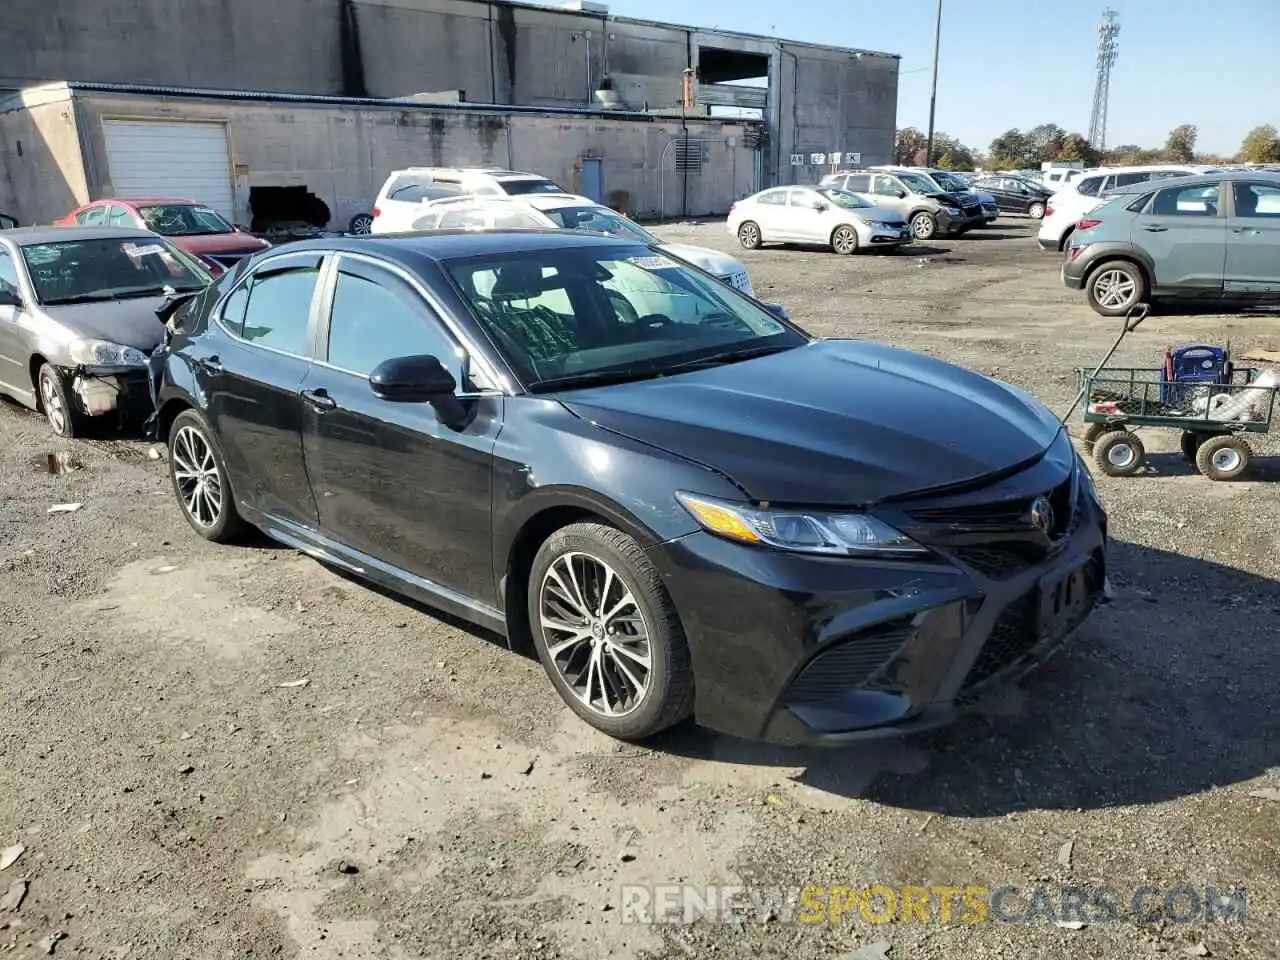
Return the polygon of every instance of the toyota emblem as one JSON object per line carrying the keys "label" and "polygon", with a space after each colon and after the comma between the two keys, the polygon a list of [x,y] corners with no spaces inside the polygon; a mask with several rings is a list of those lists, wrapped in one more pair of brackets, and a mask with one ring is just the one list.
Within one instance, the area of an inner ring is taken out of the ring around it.
{"label": "toyota emblem", "polygon": [[1054,511],[1051,503],[1047,497],[1036,497],[1030,508],[1030,520],[1035,527],[1046,535],[1050,535],[1054,522]]}

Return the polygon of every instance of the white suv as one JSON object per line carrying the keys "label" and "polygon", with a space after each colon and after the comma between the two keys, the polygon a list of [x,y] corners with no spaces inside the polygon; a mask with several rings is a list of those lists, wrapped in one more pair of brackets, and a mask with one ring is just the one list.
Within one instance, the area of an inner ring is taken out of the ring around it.
{"label": "white suv", "polygon": [[414,167],[391,172],[378,195],[372,213],[371,234],[404,232],[412,229],[412,222],[420,216],[424,205],[444,198],[471,195],[496,197],[564,192],[563,188],[543,176],[495,168],[438,168]]}
{"label": "white suv", "polygon": [[619,213],[588,198],[561,192],[511,197],[474,196],[438,200],[419,210],[409,229],[416,230],[572,229],[618,236],[654,246],[692,264],[750,296],[754,293],[747,270],[737,258],[713,249],[691,245],[666,243]]}
{"label": "white suv", "polygon": [[1194,164],[1135,167],[1100,168],[1087,171],[1054,193],[1050,199],[1039,228],[1038,241],[1042,250],[1063,251],[1071,234],[1079,220],[1104,201],[1108,192],[1114,188],[1156,179],[1172,178],[1213,172],[1218,168]]}

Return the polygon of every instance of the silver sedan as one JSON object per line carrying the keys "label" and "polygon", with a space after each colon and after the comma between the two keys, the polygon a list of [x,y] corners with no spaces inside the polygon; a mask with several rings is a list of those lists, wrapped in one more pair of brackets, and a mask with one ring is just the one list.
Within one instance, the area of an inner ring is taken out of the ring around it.
{"label": "silver sedan", "polygon": [[825,246],[842,255],[850,255],[862,250],[877,248],[895,248],[913,242],[913,234],[901,213],[875,205],[853,193],[836,187],[821,187],[790,186],[764,190],[734,204],[728,217],[727,228],[744,249],[756,249],[765,243],[793,243]]}

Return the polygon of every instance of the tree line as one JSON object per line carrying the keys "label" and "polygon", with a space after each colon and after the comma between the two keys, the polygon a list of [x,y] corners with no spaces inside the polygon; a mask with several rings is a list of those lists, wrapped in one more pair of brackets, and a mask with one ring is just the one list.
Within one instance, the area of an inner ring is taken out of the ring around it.
{"label": "tree line", "polygon": [[[943,169],[972,170],[977,168],[1006,169],[1038,169],[1043,162],[1080,162],[1087,166],[1110,165],[1127,166],[1170,162],[1215,164],[1231,162],[1280,163],[1280,131],[1273,125],[1258,126],[1245,136],[1237,153],[1231,158],[1196,152],[1197,126],[1184,123],[1171,130],[1163,148],[1144,148],[1130,143],[1099,151],[1081,134],[1068,132],[1057,124],[1042,124],[1026,130],[1010,129],[993,140],[985,154],[970,148],[945,133],[935,133],[932,165]],[[926,165],[927,136],[915,127],[897,130],[894,162],[903,165]]]}

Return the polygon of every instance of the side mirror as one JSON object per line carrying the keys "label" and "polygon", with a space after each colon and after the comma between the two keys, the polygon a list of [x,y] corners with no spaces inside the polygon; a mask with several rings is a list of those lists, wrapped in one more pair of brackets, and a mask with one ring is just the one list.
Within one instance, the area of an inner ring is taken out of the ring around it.
{"label": "side mirror", "polygon": [[815,200],[812,204],[812,209],[819,212],[827,210],[828,208],[827,204],[820,200]]}
{"label": "side mirror", "polygon": [[894,191],[894,195],[899,199],[905,199],[909,194],[904,190],[899,188]]}
{"label": "side mirror", "polygon": [[774,303],[763,304],[767,311],[784,320],[789,320],[789,312],[782,304]]}
{"label": "side mirror", "polygon": [[10,287],[0,286],[0,306],[17,308],[21,309],[22,305],[21,298],[17,292]]}
{"label": "side mirror", "polygon": [[376,397],[386,401],[404,403],[429,403],[434,407],[441,422],[451,426],[461,425],[467,418],[466,406],[455,396],[457,381],[436,357],[429,355],[418,355],[390,359],[379,364],[369,376],[369,383]]}

